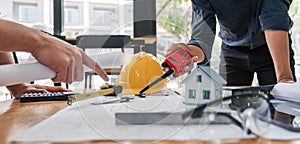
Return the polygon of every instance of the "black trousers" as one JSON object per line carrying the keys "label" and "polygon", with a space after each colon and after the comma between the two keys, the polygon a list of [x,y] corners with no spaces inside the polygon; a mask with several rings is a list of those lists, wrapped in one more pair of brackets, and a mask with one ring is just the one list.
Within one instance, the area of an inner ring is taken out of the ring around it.
{"label": "black trousers", "polygon": [[[277,82],[273,61],[267,45],[267,44],[251,49],[249,47],[241,46],[229,46],[223,43],[222,45],[221,60],[219,70],[220,75],[227,81],[227,86],[242,86],[251,85],[254,77],[254,73],[256,72],[259,85],[263,85],[276,84]],[[294,67],[295,63],[293,56],[295,55],[291,47],[291,41],[290,43],[290,59],[291,69],[295,80],[296,80]]]}

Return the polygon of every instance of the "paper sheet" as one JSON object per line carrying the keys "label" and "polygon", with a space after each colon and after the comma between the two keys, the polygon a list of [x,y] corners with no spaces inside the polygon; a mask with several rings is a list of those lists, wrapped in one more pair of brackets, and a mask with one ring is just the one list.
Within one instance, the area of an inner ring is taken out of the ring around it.
{"label": "paper sheet", "polygon": [[282,100],[290,101],[295,102],[299,102],[300,104],[300,96],[299,98],[300,93],[299,88],[300,90],[300,83],[277,83],[274,87],[272,91],[273,96],[277,99]]}
{"label": "paper sheet", "polygon": [[272,91],[272,95],[274,96],[275,100],[272,100],[271,102],[275,109],[280,112],[289,114],[295,116],[300,116],[300,96],[299,98],[300,93],[299,88],[300,90],[300,83],[277,83],[274,87]]}
{"label": "paper sheet", "polygon": [[54,115],[31,128],[20,135],[12,139],[12,141],[21,141],[28,142],[39,141],[62,142],[87,141],[96,140],[111,140],[115,141],[128,140],[148,140],[152,141],[173,140],[202,140],[206,141],[210,140],[229,139],[255,138],[253,135],[246,135],[242,130],[242,129],[234,125],[156,125],[126,125],[120,126],[115,124],[114,114],[117,112],[156,111],[167,111],[174,112],[186,109],[187,107],[182,104],[183,97],[175,96],[152,96],[154,97],[139,98],[127,103],[122,103],[99,105],[93,105],[90,103],[99,101],[100,97],[87,100],[76,103],[72,106],[65,108]]}

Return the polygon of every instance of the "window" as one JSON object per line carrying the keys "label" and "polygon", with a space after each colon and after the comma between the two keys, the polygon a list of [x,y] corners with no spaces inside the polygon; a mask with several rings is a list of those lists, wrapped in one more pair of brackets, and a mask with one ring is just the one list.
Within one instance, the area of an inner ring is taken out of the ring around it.
{"label": "window", "polygon": [[215,98],[217,99],[222,98],[222,89],[219,88],[215,90]]}
{"label": "window", "polygon": [[80,19],[79,12],[80,14],[78,6],[67,6],[66,8],[65,6],[64,13],[64,24],[67,25],[79,25],[81,24]]}
{"label": "window", "polygon": [[197,77],[197,81],[198,83],[202,83],[202,75],[198,75]]}
{"label": "window", "polygon": [[209,100],[210,98],[210,90],[203,90],[202,92],[203,98],[202,96],[203,100]]}
{"label": "window", "polygon": [[217,88],[215,91],[215,98],[218,99],[219,99],[220,94],[219,96],[219,90]]}
{"label": "window", "polygon": [[188,98],[192,99],[196,99],[196,90],[194,89],[189,89],[188,92]]}
{"label": "window", "polygon": [[126,5],[125,8],[125,25],[133,24],[133,5],[132,4],[130,5]]}
{"label": "window", "polygon": [[13,5],[13,16],[14,20],[21,22],[32,23],[34,23],[38,21],[38,7],[37,3],[26,3],[14,2]]}
{"label": "window", "polygon": [[109,26],[116,21],[116,15],[114,11],[113,10],[97,8],[94,8],[92,12],[92,15],[91,20],[90,20],[92,25],[101,26]]}
{"label": "window", "polygon": [[83,2],[64,1],[64,25],[67,27],[63,28],[69,30],[77,26],[79,26],[83,25]]}
{"label": "window", "polygon": [[133,27],[130,22],[131,21],[132,22],[133,17],[133,13],[132,9],[133,9],[132,3],[125,2],[124,0],[120,0],[118,1],[102,2],[94,1],[89,3],[89,14],[88,18],[89,20],[88,22],[89,26],[87,30],[86,29],[86,33],[91,34],[99,34],[104,35],[102,34],[119,35],[133,35]]}

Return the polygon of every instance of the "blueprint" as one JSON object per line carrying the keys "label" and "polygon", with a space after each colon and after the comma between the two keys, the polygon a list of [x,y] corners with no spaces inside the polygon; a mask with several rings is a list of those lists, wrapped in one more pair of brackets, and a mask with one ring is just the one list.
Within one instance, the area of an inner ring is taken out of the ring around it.
{"label": "blueprint", "polygon": [[148,140],[152,141],[173,140],[197,140],[210,141],[222,139],[235,140],[249,138],[254,138],[254,135],[247,135],[241,128],[231,124],[221,124],[215,125],[209,124],[187,125],[115,125],[115,112],[177,112],[191,108],[182,104],[183,97],[179,96],[149,96],[146,98],[138,98],[126,103],[118,103],[99,105],[90,104],[98,101],[105,97],[100,97],[74,103],[73,105],[61,110],[49,118],[41,122],[24,132],[22,134],[11,139],[11,141],[34,142],[40,142],[44,141],[51,142],[68,142],[83,141],[106,140],[116,141],[137,140]]}

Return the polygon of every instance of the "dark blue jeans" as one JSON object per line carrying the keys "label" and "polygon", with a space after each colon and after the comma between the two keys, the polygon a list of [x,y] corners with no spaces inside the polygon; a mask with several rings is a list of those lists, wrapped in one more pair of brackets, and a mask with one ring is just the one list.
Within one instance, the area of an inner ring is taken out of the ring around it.
{"label": "dark blue jeans", "polygon": [[[220,75],[227,81],[227,86],[247,86],[251,85],[254,77],[254,73],[256,72],[259,85],[263,85],[276,84],[277,82],[273,61],[268,48],[267,44],[251,49],[249,47],[241,46],[229,46],[223,43],[222,45],[221,60],[219,70]],[[295,80],[296,80],[294,67],[295,63],[293,56],[294,56],[294,52],[290,46],[290,59],[291,69]]]}

